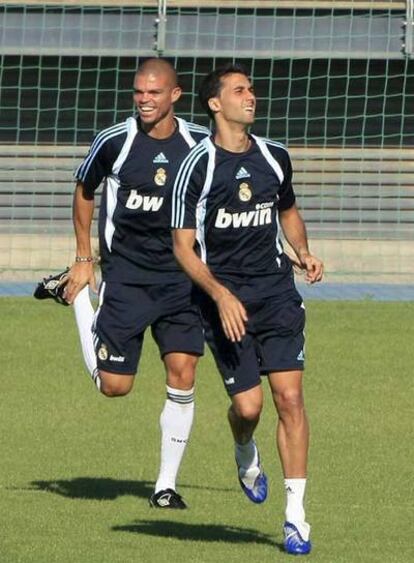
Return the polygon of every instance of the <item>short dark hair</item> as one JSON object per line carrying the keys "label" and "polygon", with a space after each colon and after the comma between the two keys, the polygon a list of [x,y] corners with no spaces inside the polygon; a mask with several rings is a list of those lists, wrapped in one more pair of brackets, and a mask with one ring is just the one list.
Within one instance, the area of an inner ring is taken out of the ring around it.
{"label": "short dark hair", "polygon": [[136,75],[143,74],[147,72],[154,72],[158,74],[164,74],[168,76],[173,86],[174,87],[178,85],[178,79],[176,70],[173,65],[169,60],[162,58],[158,58],[152,57],[144,60],[140,64],[136,71]]}
{"label": "short dark hair", "polygon": [[236,63],[228,63],[228,64],[218,67],[205,76],[200,86],[198,95],[201,105],[210,118],[214,119],[214,114],[211,110],[208,103],[210,99],[218,96],[222,87],[221,79],[228,74],[241,74],[249,78],[249,75],[246,68],[242,64]]}

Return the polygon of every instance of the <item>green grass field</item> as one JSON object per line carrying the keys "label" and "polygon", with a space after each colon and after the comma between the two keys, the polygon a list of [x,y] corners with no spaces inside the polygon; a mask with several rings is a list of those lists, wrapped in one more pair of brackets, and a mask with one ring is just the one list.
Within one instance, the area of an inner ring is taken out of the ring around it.
{"label": "green grass field", "polygon": [[[108,399],[96,393],[82,365],[72,311],[50,302],[40,303],[28,298],[1,298],[1,338],[0,563],[77,563],[240,562],[263,563],[293,559],[281,551],[284,496],[281,471],[274,444],[274,412],[268,392],[263,417],[256,435],[270,483],[269,499],[261,506],[252,505],[239,490],[233,458],[232,442],[226,419],[227,398],[209,354],[199,365],[195,424],[180,476],[180,490],[191,509],[177,512],[150,509],[147,501],[157,474],[159,451],[158,417],[164,401],[164,373],[154,345],[148,336],[136,386],[128,398]],[[306,513],[312,525],[313,553],[301,560],[330,563],[351,562],[413,563],[414,551],[411,535],[414,511],[413,476],[413,368],[414,304],[362,302],[312,302],[308,304],[306,398],[312,436]]]}

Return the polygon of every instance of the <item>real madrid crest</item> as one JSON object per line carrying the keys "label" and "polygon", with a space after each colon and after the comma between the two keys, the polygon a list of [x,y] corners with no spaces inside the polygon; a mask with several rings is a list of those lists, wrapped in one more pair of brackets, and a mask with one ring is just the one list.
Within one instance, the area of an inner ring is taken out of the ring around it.
{"label": "real madrid crest", "polygon": [[107,346],[103,343],[102,343],[99,349],[97,354],[99,359],[103,361],[107,360],[108,358],[108,351]]}
{"label": "real madrid crest", "polygon": [[250,186],[247,182],[242,182],[239,186],[239,199],[243,202],[249,202],[252,196],[252,190]]}
{"label": "real madrid crest", "polygon": [[157,186],[161,186],[165,185],[167,178],[166,170],[163,168],[158,168],[156,171],[154,178],[154,181]]}

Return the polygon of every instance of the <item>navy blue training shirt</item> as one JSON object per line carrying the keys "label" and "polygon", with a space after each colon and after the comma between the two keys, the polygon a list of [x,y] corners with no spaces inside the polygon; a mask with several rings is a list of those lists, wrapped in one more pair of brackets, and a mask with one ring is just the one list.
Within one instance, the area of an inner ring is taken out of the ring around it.
{"label": "navy blue training shirt", "polygon": [[174,180],[180,165],[194,145],[210,134],[206,128],[175,118],[177,129],[168,139],[154,139],[142,131],[136,118],[131,116],[126,121],[105,129],[96,136],[85,159],[74,175],[83,184],[86,195],[92,196],[103,180],[104,183],[99,216],[99,235],[102,273],[103,280],[127,283],[149,284],[158,283],[176,283],[187,279],[173,257],[170,225],[171,209],[171,193]]}
{"label": "navy blue training shirt", "polygon": [[280,211],[288,209],[295,204],[295,196],[292,186],[292,169],[289,155],[285,147],[279,143],[251,135],[251,145],[248,151],[241,153],[232,153],[215,145],[212,138],[206,138],[193,148],[182,164],[174,185],[172,207],[172,227],[176,229],[196,229],[199,255],[216,277],[241,297],[253,299],[272,295],[279,292],[282,286],[291,287],[292,279],[292,265],[283,251],[278,215]]}

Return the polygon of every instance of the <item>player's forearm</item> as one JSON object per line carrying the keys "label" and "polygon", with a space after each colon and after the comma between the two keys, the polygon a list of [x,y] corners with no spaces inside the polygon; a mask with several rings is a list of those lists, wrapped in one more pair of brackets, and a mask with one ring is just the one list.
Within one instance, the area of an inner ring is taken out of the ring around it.
{"label": "player's forearm", "polygon": [[193,242],[190,240],[182,241],[182,232],[176,229],[173,233],[174,254],[177,261],[191,280],[202,289],[217,303],[224,295],[230,293],[228,289],[217,281],[209,269],[196,254],[193,248]]}
{"label": "player's forearm", "polygon": [[194,250],[195,232],[191,229],[180,229],[173,232],[174,253],[178,262],[193,282],[202,288],[213,300],[217,306],[223,330],[227,338],[233,342],[240,342],[246,333],[247,314],[243,305],[236,296],[235,296],[215,278],[209,269],[196,254]]}
{"label": "player's forearm", "polygon": [[310,254],[305,223],[304,222],[295,205],[293,207],[280,213],[280,223],[284,234],[287,241],[295,252],[299,259],[302,260],[306,256]]}
{"label": "player's forearm", "polygon": [[78,184],[76,187],[73,204],[73,222],[76,239],[76,256],[88,257],[92,255],[91,240],[91,227],[94,209],[94,199],[85,199],[82,185]]}

